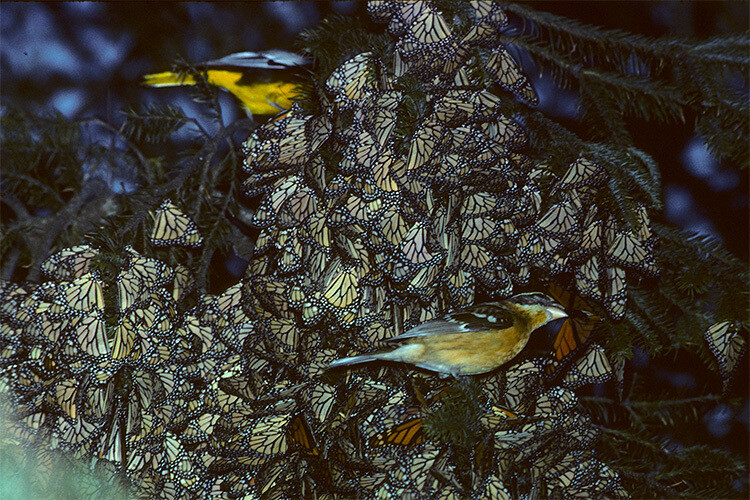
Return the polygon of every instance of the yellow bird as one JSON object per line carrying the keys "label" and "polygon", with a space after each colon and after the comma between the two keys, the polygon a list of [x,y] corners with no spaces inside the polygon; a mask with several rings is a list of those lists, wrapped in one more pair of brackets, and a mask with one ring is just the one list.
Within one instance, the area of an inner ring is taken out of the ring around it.
{"label": "yellow bird", "polygon": [[421,368],[454,376],[478,374],[488,372],[508,362],[521,352],[526,345],[532,332],[538,328],[556,319],[567,317],[564,308],[547,295],[540,293],[523,293],[502,301],[476,305],[447,315],[443,318],[430,320],[415,327],[405,333],[388,340],[403,343],[397,349],[388,352],[368,354],[340,359],[331,363],[328,368],[334,368],[380,360],[409,363]]}
{"label": "yellow bird", "polygon": [[[290,108],[293,98],[299,94],[298,84],[288,79],[293,70],[309,64],[309,60],[299,55],[283,50],[273,50],[262,52],[244,52],[232,54],[222,58],[202,63],[199,68],[205,67],[205,78],[208,83],[227,90],[239,99],[251,115],[273,115]],[[142,84],[155,87],[167,87],[187,85],[195,85],[196,81],[193,75],[169,71],[144,75]]]}

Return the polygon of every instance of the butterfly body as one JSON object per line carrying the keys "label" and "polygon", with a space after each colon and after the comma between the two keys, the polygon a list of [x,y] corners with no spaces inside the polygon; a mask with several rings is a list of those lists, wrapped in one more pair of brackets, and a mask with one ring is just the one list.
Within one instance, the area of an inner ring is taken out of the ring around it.
{"label": "butterfly body", "polygon": [[478,374],[488,372],[510,361],[525,347],[532,332],[550,321],[567,316],[561,306],[545,295],[536,293],[516,295],[504,301],[477,305],[448,315],[443,318],[428,321],[390,340],[402,344],[393,351],[370,354],[341,359],[331,363],[330,368],[358,364],[377,360],[403,362],[436,372],[456,376]]}

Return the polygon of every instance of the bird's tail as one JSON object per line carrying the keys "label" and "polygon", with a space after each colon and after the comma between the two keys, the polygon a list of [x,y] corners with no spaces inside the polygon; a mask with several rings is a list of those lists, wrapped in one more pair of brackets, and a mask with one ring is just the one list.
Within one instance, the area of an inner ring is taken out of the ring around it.
{"label": "bird's tail", "polygon": [[197,80],[191,75],[181,75],[177,73],[169,71],[144,75],[142,83],[144,85],[156,87],[166,87],[186,85],[195,85]]}
{"label": "bird's tail", "polygon": [[362,355],[356,356],[339,359],[332,362],[328,365],[328,369],[339,367],[365,363],[381,359],[383,358],[378,354],[366,354]]}

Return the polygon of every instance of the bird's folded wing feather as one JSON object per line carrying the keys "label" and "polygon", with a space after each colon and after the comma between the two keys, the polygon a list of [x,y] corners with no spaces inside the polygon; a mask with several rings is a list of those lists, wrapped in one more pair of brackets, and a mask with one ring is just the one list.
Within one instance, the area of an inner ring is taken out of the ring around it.
{"label": "bird's folded wing feather", "polygon": [[303,66],[311,62],[304,57],[291,52],[280,50],[272,50],[263,52],[243,52],[231,54],[219,59],[208,61],[204,64],[209,67],[223,67],[227,66],[232,67],[247,68],[270,69],[276,69]]}
{"label": "bird's folded wing feather", "polygon": [[513,326],[513,313],[502,306],[492,305],[480,305],[462,311],[450,314],[443,318],[430,320],[413,328],[401,335],[386,339],[387,342],[394,341],[399,341],[410,338],[432,335],[450,334],[466,332],[478,332],[493,329],[505,329]]}

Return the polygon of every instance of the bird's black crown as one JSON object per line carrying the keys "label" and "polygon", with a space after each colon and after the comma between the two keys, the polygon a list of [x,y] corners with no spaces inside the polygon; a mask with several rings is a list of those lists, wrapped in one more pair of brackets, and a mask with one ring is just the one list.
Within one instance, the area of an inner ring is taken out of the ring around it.
{"label": "bird's black crown", "polygon": [[534,293],[526,293],[517,295],[507,300],[520,305],[539,305],[547,307],[551,307],[562,308],[561,305],[546,294],[533,292]]}

